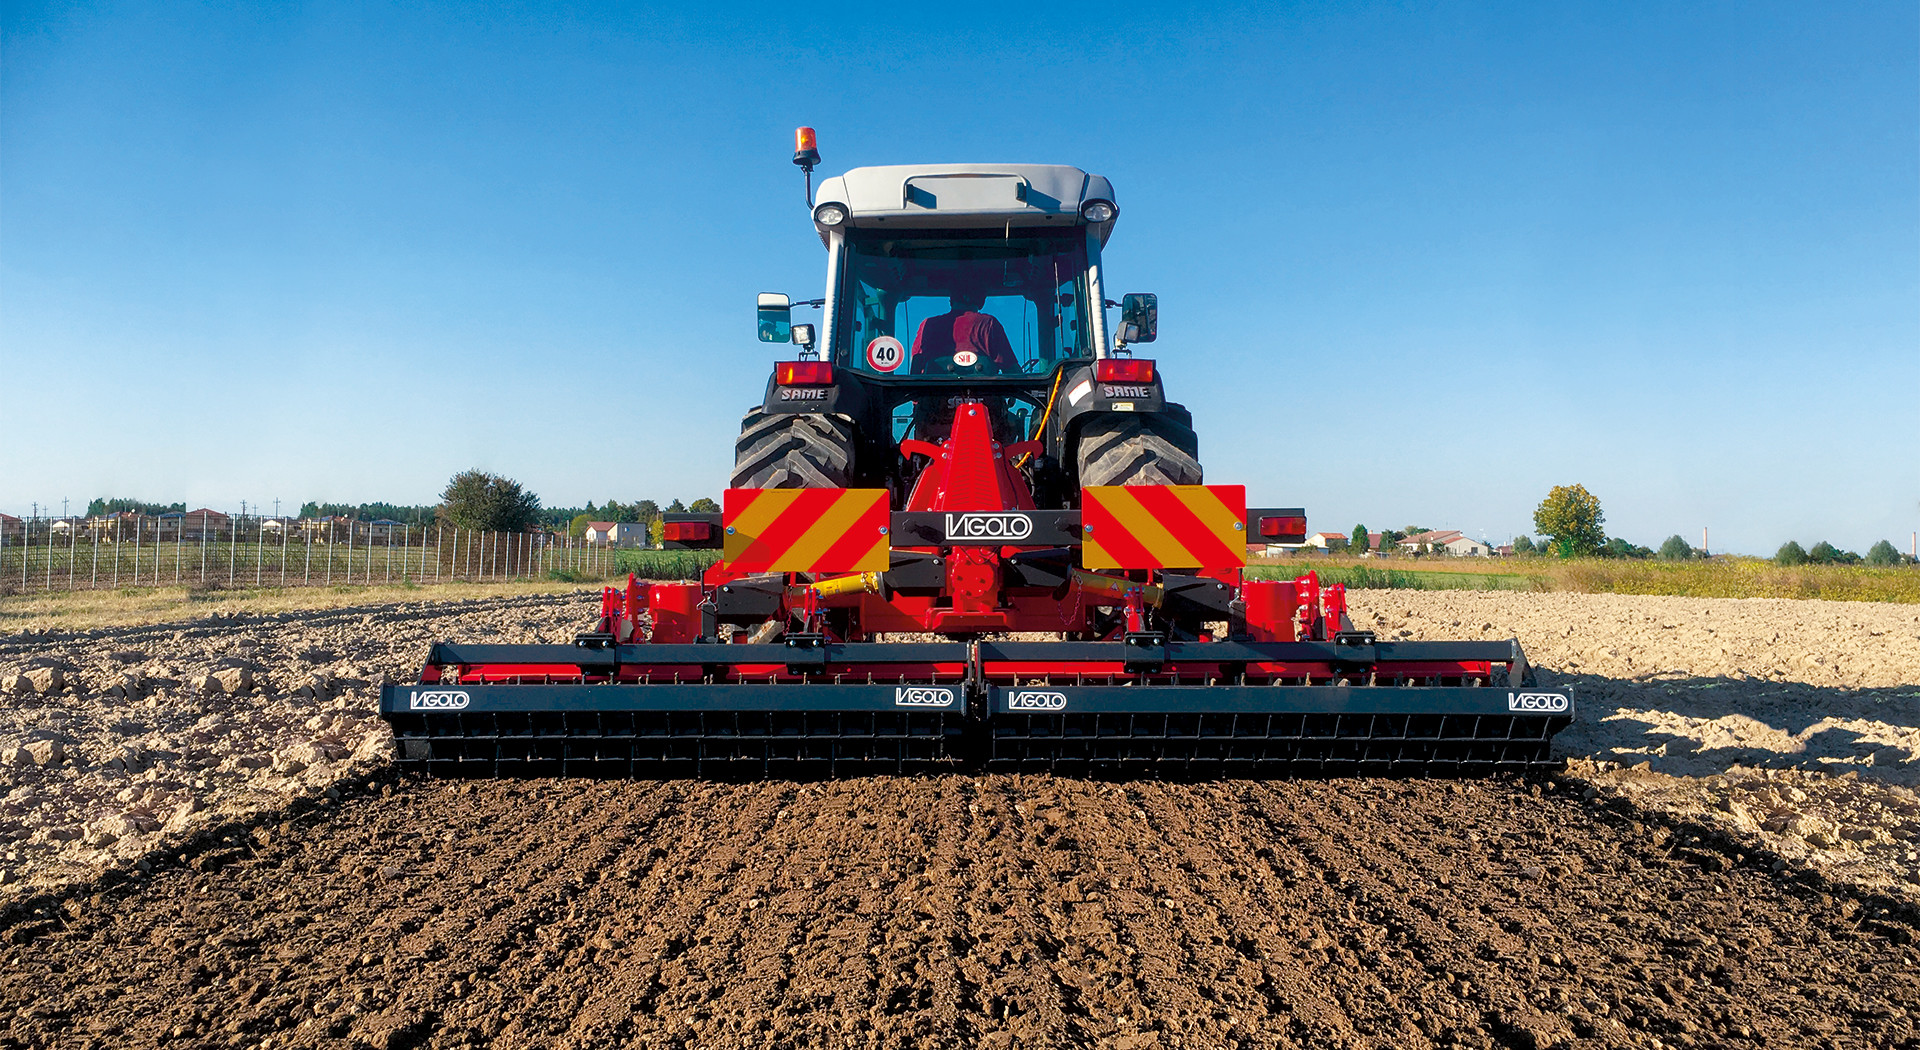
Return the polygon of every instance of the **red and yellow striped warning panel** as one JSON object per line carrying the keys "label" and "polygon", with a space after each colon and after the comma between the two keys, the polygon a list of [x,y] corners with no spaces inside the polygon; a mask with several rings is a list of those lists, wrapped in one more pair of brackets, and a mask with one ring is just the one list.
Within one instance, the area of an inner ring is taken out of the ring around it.
{"label": "red and yellow striped warning panel", "polygon": [[735,570],[753,572],[829,572],[884,571],[889,567],[890,544],[887,529],[890,519],[886,489],[727,489],[723,496],[724,560]]}
{"label": "red and yellow striped warning panel", "polygon": [[1246,565],[1245,488],[1237,485],[1194,485],[1186,486],[1095,486],[1082,489],[1083,565],[1091,569],[1218,569]]}

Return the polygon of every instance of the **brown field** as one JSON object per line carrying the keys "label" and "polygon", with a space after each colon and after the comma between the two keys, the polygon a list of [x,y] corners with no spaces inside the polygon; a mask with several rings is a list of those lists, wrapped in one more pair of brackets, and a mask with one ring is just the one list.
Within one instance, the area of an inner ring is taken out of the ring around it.
{"label": "brown field", "polygon": [[[1559,740],[1570,772],[1538,781],[1237,781],[1192,785],[995,776],[762,783],[414,782],[392,776],[384,726],[369,715],[374,683],[408,676],[431,638],[562,641],[595,610],[592,590],[383,604],[352,594],[341,608],[224,608],[217,619],[87,626],[0,637],[0,677],[60,668],[60,689],[9,696],[0,712],[0,789],[0,1046],[694,1046],[1913,1047],[1920,1008],[1920,802],[1920,611],[1908,605],[1448,591],[1369,591],[1354,595],[1361,624],[1387,637],[1519,637],[1549,680],[1575,693],[1581,720]],[[18,753],[57,741],[61,757],[42,766]]]}

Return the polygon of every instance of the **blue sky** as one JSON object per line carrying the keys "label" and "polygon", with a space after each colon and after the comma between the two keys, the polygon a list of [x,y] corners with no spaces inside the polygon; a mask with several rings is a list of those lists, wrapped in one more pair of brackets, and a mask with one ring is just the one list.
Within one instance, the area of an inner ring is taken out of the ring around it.
{"label": "blue sky", "polygon": [[719,494],[741,411],[759,396],[774,353],[753,338],[752,296],[765,289],[817,296],[824,263],[789,156],[792,126],[818,126],[827,174],[862,164],[980,160],[1070,163],[1112,177],[1124,213],[1108,252],[1109,292],[1155,291],[1162,307],[1158,357],[1172,395],[1194,409],[1210,482],[1244,482],[1256,504],[1305,504],[1315,529],[1421,523],[1506,540],[1552,485],[1581,482],[1603,499],[1609,531],[1646,545],[1711,526],[1715,548],[1767,553],[1788,537],[1861,548],[1920,529],[1920,18],[1913,4],[1097,5],[690,6],[41,4],[12,0],[0,25],[0,510],[110,494],[228,508],[279,500],[430,502],[452,472],[474,465],[516,476],[551,505]]}

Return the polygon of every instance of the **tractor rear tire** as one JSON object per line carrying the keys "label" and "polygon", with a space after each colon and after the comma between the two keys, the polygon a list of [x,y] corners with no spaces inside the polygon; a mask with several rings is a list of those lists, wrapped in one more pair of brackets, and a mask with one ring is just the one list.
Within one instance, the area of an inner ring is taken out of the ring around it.
{"label": "tractor rear tire", "polygon": [[852,423],[842,416],[810,413],[769,414],[757,407],[746,413],[736,445],[736,461],[731,477],[731,488],[851,488],[854,442]]}
{"label": "tractor rear tire", "polygon": [[1189,413],[1181,406],[1169,404],[1166,412],[1135,415],[1117,413],[1103,414],[1088,421],[1081,430],[1078,447],[1079,482],[1083,487],[1101,485],[1185,485],[1202,483],[1203,471],[1198,456],[1198,444]]}

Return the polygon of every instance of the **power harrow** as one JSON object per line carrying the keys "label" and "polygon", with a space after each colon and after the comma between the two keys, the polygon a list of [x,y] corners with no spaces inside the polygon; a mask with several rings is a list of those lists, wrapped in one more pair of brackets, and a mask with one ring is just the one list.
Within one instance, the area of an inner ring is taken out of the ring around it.
{"label": "power harrow", "polygon": [[[1152,296],[1103,300],[1098,255],[1117,213],[1107,181],[1067,167],[861,168],[823,184],[813,220],[830,253],[822,348],[783,295],[760,297],[761,338],[799,343],[799,360],[778,363],[762,404],[747,413],[721,514],[670,514],[662,524],[666,545],[723,552],[699,582],[628,582],[604,591],[598,622],[571,645],[433,644],[417,683],[385,687],[380,708],[395,730],[403,766],[429,774],[728,778],[986,770],[1164,777],[1522,772],[1548,764],[1551,738],[1574,718],[1566,693],[1537,688],[1518,641],[1392,642],[1353,628],[1341,585],[1248,578],[1248,546],[1305,539],[1301,508],[1248,508],[1243,486],[1202,484],[1189,413],[1164,399],[1154,362],[1130,353],[1158,327]],[[795,163],[818,161],[805,128]],[[1120,330],[1107,339],[1106,306],[1121,307]]]}

